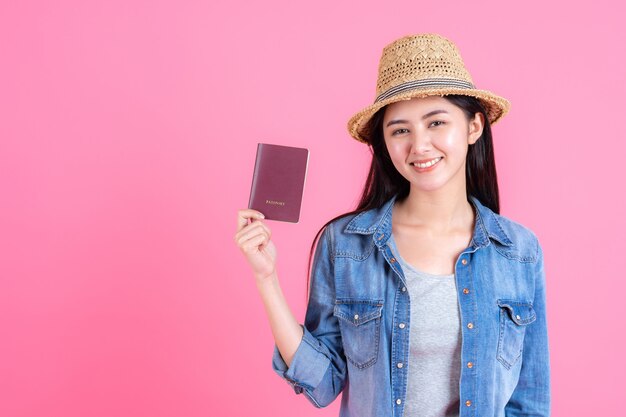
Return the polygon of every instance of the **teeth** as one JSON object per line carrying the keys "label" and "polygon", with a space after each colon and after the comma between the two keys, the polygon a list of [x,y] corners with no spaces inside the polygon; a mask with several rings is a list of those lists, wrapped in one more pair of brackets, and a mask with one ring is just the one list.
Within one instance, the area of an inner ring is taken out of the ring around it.
{"label": "teeth", "polygon": [[416,162],[412,165],[414,165],[420,168],[426,168],[431,166],[438,162],[442,158],[440,157],[426,163],[418,163]]}

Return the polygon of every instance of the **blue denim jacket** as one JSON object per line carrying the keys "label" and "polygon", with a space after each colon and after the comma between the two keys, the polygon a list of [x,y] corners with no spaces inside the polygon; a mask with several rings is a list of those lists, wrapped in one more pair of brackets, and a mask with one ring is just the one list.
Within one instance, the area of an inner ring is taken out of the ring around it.
{"label": "blue denim jacket", "polygon": [[[410,369],[409,355],[410,301],[402,270],[388,243],[392,228],[393,197],[380,208],[335,220],[322,233],[315,252],[311,274],[310,296],[303,326],[304,336],[288,368],[275,346],[272,364],[275,371],[292,385],[296,393],[303,393],[317,407],[327,406],[342,392],[340,417],[402,416],[407,392],[407,374]],[[534,232],[520,224],[495,213],[470,195],[476,213],[472,241],[456,260],[455,273],[462,328],[461,372],[459,387],[461,417],[518,416],[550,416],[550,372],[546,312],[545,276],[542,249]]]}

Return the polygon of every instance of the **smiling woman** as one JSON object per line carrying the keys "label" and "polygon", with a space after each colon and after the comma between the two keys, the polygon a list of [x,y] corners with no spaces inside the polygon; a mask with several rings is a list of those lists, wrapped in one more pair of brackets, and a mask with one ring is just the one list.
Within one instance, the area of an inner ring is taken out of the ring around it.
{"label": "smiling woman", "polygon": [[341,416],[490,416],[521,415],[548,416],[550,412],[550,378],[543,251],[533,230],[499,214],[499,197],[491,128],[509,110],[508,100],[475,87],[454,43],[438,34],[420,34],[400,38],[384,48],[379,67],[377,94],[373,104],[356,113],[348,122],[349,134],[372,149],[372,161],[357,209],[330,220],[318,231],[311,247],[309,296],[304,325],[297,323],[281,291],[275,267],[276,249],[261,213],[247,209],[239,211],[235,239],[252,267],[276,342],[272,363],[275,371],[319,408],[330,404],[342,391]]}
{"label": "smiling woman", "polygon": [[440,189],[447,184],[453,194],[465,191],[465,162],[468,146],[473,144],[481,137],[484,117],[481,112],[476,113],[472,119],[468,119],[464,111],[443,97],[431,96],[423,98],[414,98],[393,103],[383,108],[384,114],[383,120],[385,144],[395,168],[410,183],[423,191],[428,191]]}

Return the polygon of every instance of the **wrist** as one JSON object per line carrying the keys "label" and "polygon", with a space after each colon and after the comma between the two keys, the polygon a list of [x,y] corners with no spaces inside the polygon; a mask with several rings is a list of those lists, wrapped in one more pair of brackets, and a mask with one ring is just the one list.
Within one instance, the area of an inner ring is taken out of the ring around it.
{"label": "wrist", "polygon": [[275,288],[279,283],[277,274],[275,270],[267,276],[255,276],[255,280],[257,287],[260,291],[266,289],[271,288]]}

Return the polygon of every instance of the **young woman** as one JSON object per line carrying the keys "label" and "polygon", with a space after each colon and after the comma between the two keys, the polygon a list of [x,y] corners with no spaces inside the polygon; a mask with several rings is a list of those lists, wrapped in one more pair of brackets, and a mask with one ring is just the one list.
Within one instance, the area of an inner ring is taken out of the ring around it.
{"label": "young woman", "polygon": [[402,37],[385,47],[380,61],[376,102],[351,117],[347,127],[352,137],[370,146],[373,154],[370,171],[357,209],[326,222],[314,239],[311,254],[317,242],[311,270],[309,298],[304,325],[298,324],[281,292],[275,267],[276,249],[261,213],[250,209],[239,210],[236,241],[253,270],[276,343],[272,368],[317,407],[327,406],[342,392],[340,416],[476,416],[548,416],[550,412],[550,375],[543,252],[536,236],[529,228],[499,214],[499,196],[490,126],[508,112],[510,102],[488,91],[475,88],[455,44],[435,33]]}

